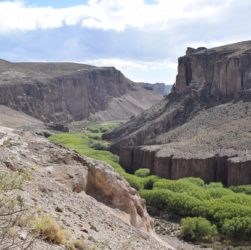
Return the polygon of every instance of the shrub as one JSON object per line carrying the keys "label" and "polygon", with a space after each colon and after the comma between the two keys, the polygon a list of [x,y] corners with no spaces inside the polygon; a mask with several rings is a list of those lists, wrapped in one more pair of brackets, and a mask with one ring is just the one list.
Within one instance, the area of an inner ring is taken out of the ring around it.
{"label": "shrub", "polygon": [[87,135],[90,139],[97,140],[101,140],[101,134],[96,134],[88,133]]}
{"label": "shrub", "polygon": [[208,188],[208,190],[206,190],[206,194],[207,193],[209,198],[217,199],[229,194],[229,190],[222,188],[215,188],[211,187],[213,188]]}
{"label": "shrub", "polygon": [[251,237],[251,217],[233,217],[235,218],[227,219],[225,220],[222,226],[222,233],[228,237],[231,238],[246,239],[250,239]]}
{"label": "shrub", "polygon": [[95,133],[100,133],[100,132],[99,128],[88,128],[90,132]]}
{"label": "shrub", "polygon": [[201,200],[207,199],[208,198],[206,193],[204,192],[202,187],[201,187],[197,185],[202,185],[195,182],[193,182],[192,178],[187,178],[189,179],[183,178],[185,179],[176,180],[160,179],[154,183],[154,188],[157,189],[161,189],[170,190],[174,192],[183,193]]}
{"label": "shrub", "polygon": [[120,174],[127,180],[131,187],[132,187],[139,191],[140,190],[146,189],[148,190],[152,189],[154,184],[159,178],[159,177],[151,175],[151,176],[144,177],[140,177],[135,175],[129,174],[124,172]]}
{"label": "shrub", "polygon": [[251,195],[251,185],[241,185],[239,186],[231,186],[230,188],[233,192],[240,193],[244,193],[250,195]]}
{"label": "shrub", "polygon": [[139,177],[145,177],[150,175],[150,169],[146,168],[141,168],[135,171],[135,175]]}
{"label": "shrub", "polygon": [[153,189],[154,183],[158,181],[160,178],[156,176],[152,175],[151,176],[143,177],[142,176],[144,183],[144,189],[151,190]]}
{"label": "shrub", "polygon": [[183,178],[177,181],[179,181],[185,183],[190,183],[195,185],[199,187],[203,187],[205,184],[203,180],[197,177],[185,177],[187,178]]}
{"label": "shrub", "polygon": [[36,233],[45,240],[52,243],[59,244],[65,244],[66,242],[66,236],[65,232],[57,223],[53,218],[47,215],[44,216],[39,218],[34,221],[34,230],[33,228],[34,233]]}
{"label": "shrub", "polygon": [[223,188],[223,184],[219,182],[212,182],[207,185],[206,184],[206,188]]}
{"label": "shrub", "polygon": [[[168,197],[172,196],[172,192],[167,190],[163,190],[159,191],[160,190],[156,190],[152,189],[154,190],[140,190],[139,192],[140,196],[146,200],[147,205],[149,205],[159,209],[164,209],[168,208],[168,201],[167,197]],[[172,199],[171,197],[170,199]]]}
{"label": "shrub", "polygon": [[210,223],[207,219],[200,217],[186,217],[188,218],[183,218],[181,221],[181,231],[182,237],[186,240],[196,242],[211,242],[214,240],[218,233],[217,232],[216,226]]}
{"label": "shrub", "polygon": [[84,241],[79,240],[75,240],[71,242],[67,245],[67,249],[70,250],[88,250],[91,248],[87,247],[87,246]]}
{"label": "shrub", "polygon": [[125,179],[127,180],[131,187],[135,188],[136,190],[140,190],[144,188],[144,180],[141,178],[137,176],[125,173],[124,176]]}
{"label": "shrub", "polygon": [[104,143],[97,141],[90,141],[89,143],[89,147],[90,147],[96,150],[107,150],[107,145]]}

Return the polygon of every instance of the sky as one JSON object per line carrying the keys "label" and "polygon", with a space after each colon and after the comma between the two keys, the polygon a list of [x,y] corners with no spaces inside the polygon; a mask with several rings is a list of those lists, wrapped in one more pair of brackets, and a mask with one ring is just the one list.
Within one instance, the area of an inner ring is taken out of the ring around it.
{"label": "sky", "polygon": [[0,0],[0,58],[11,61],[62,61],[84,63],[100,66],[114,66],[132,80],[152,83],[157,82],[174,83],[177,70],[177,58],[185,54],[186,47],[213,47],[246,40],[251,40],[251,0],[245,0],[13,0]]}

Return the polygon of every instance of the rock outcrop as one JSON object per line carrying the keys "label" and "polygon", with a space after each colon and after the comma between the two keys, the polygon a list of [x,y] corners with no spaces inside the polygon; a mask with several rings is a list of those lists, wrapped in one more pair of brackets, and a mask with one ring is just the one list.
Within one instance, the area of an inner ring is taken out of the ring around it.
{"label": "rock outcrop", "polygon": [[[135,190],[131,188],[127,182],[108,165],[102,162],[82,157],[75,152],[51,143],[46,139],[22,130],[15,130],[3,127],[0,127],[0,171],[4,171],[29,170],[32,176],[19,193],[24,199],[26,203],[29,207],[38,209],[52,216],[77,239],[92,241],[98,247],[103,249],[105,241],[105,249],[145,249],[173,249],[159,240],[153,231],[153,225],[152,220],[148,214],[143,200],[137,195]],[[38,244],[35,241],[35,249],[48,249],[44,242]],[[64,249],[63,247],[50,245],[49,249]]]}
{"label": "rock outcrop", "polygon": [[188,48],[184,57],[180,57],[178,61],[178,73],[175,85],[175,92],[181,93],[191,84],[197,83],[205,85],[208,84],[211,86],[210,94],[224,100],[228,99],[232,99],[241,91],[248,91],[251,87],[251,67],[250,63],[251,59],[251,41],[247,41],[230,45],[209,49],[203,47],[196,49]]}
{"label": "rock outcrop", "polygon": [[[147,90],[126,78],[121,72],[112,67],[96,67],[82,64],[62,63],[12,63],[1,60],[0,67],[0,105],[4,105],[16,110],[25,112],[27,114],[45,122],[55,122],[60,123],[78,120],[86,119],[98,112],[107,110],[109,108],[109,112],[116,115],[112,119],[128,119],[130,116],[135,115],[147,108],[161,99],[161,97],[157,95],[152,91]],[[122,105],[114,105],[110,109],[113,99],[121,99]],[[129,109],[122,109],[125,105],[129,105]],[[128,97],[123,101],[123,95]],[[106,117],[98,117],[102,120]],[[134,97],[136,92],[137,98]]]}
{"label": "rock outcrop", "polygon": [[249,41],[211,49],[201,48],[196,49],[188,48],[186,56],[179,58],[178,73],[175,85],[171,93],[162,101],[123,125],[110,134],[105,135],[105,138],[114,141],[111,150],[120,155],[121,164],[131,172],[140,167],[149,167],[156,175],[175,179],[188,176],[198,176],[207,181],[221,181],[226,184],[230,185],[251,183],[251,136],[250,132],[251,116],[251,77],[251,42]]}

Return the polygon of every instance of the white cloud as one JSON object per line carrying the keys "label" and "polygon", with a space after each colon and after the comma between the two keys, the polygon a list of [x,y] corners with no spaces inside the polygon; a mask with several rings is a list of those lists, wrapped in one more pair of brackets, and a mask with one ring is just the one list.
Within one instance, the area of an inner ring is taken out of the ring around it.
{"label": "white cloud", "polygon": [[176,72],[177,64],[167,60],[146,61],[128,60],[116,58],[107,58],[105,59],[89,60],[81,61],[81,63],[93,65],[98,66],[113,66],[124,73],[126,76],[135,81],[142,81],[155,83],[156,82],[165,82],[171,85],[174,81],[174,75]]}
{"label": "white cloud", "polygon": [[216,5],[214,1],[194,0],[157,0],[156,4],[148,5],[144,3],[144,0],[90,0],[88,4],[65,8],[57,9],[50,7],[41,7],[27,6],[21,1],[5,1],[0,3],[0,32],[8,32],[18,30],[27,31],[39,29],[44,29],[57,28],[66,25],[74,25],[79,24],[85,27],[107,30],[123,31],[127,26],[140,29],[150,29],[151,27],[161,29],[168,27],[175,20],[180,20],[202,18],[208,18],[217,17],[233,0],[218,0]]}
{"label": "white cloud", "polygon": [[176,68],[177,64],[172,62],[168,60],[148,61],[143,61],[130,60],[115,58],[105,58],[107,59],[102,59],[90,60],[80,61],[83,63],[99,66],[113,66],[120,70],[138,69],[145,69],[150,68],[154,69],[165,68]]}

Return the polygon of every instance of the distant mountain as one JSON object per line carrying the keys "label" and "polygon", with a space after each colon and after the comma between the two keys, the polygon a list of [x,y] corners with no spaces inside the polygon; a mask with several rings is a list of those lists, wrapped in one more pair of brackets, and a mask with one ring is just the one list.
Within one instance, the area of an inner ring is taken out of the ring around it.
{"label": "distant mountain", "polygon": [[141,82],[138,82],[138,84],[142,86],[146,89],[151,90],[156,93],[163,96],[168,95],[171,91],[172,85],[167,85],[163,83],[157,83],[153,84]]}

